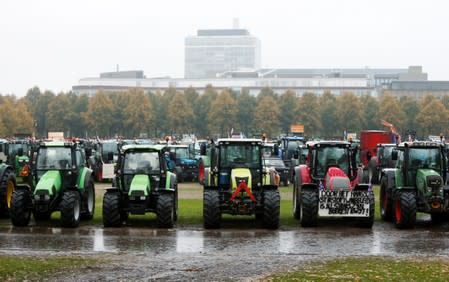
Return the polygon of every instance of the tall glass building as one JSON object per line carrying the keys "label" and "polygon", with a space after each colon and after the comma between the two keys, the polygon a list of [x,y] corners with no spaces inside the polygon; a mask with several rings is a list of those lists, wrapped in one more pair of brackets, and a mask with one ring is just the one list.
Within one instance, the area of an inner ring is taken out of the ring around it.
{"label": "tall glass building", "polygon": [[190,36],[185,38],[185,67],[184,78],[211,78],[216,77],[218,73],[248,68],[253,69],[258,69],[261,65],[261,59],[260,43],[259,39],[253,36],[245,29],[214,29],[210,30],[198,30],[196,36]]}

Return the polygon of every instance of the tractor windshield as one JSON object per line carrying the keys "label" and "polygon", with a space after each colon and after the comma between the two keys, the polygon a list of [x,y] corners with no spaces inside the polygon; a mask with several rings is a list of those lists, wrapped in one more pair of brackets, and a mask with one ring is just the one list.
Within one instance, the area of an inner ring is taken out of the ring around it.
{"label": "tractor windshield", "polygon": [[251,144],[229,144],[221,147],[220,152],[220,167],[241,167],[256,168],[260,167],[261,155],[261,151],[259,146],[255,146]]}
{"label": "tractor windshield", "polygon": [[37,155],[37,159],[36,168],[39,170],[46,170],[50,169],[65,170],[71,169],[72,163],[71,148],[67,147],[40,147]]}
{"label": "tractor windshield", "polygon": [[331,166],[336,166],[343,170],[346,174],[349,170],[349,157],[347,148],[337,147],[318,147],[316,153],[316,173],[318,177],[324,177],[327,171],[327,168]]}
{"label": "tractor windshield", "polygon": [[409,152],[409,162],[408,164],[410,168],[414,169],[427,168],[437,170],[441,170],[441,157],[439,148],[411,148]]}
{"label": "tractor windshield", "polygon": [[145,174],[149,174],[155,171],[159,171],[160,167],[159,156],[157,152],[129,152],[125,154],[124,163],[124,174],[135,174],[140,173]]}
{"label": "tractor windshield", "polygon": [[19,149],[22,149],[23,154],[28,154],[28,149],[29,151],[28,144],[24,143],[10,143],[9,146],[9,154],[12,155],[17,155],[19,151]]}

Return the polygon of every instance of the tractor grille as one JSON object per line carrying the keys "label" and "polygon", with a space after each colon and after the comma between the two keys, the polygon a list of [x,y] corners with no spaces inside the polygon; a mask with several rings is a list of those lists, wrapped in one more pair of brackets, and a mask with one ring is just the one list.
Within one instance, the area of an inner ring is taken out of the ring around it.
{"label": "tractor grille", "polygon": [[426,177],[426,181],[427,187],[430,187],[433,193],[434,192],[439,192],[443,182],[441,176],[435,175],[431,175]]}

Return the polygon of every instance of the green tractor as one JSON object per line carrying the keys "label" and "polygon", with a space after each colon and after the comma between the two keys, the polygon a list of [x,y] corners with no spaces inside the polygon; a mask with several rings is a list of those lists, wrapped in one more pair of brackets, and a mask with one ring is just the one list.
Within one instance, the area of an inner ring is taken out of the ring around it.
{"label": "green tractor", "polygon": [[53,141],[49,142],[43,142],[38,145],[36,150],[33,154],[35,158],[31,166],[31,183],[27,185],[17,185],[16,191],[12,195],[10,214],[12,222],[14,226],[28,226],[30,219],[32,213],[36,221],[45,221],[50,219],[51,215],[54,211],[60,211],[61,215],[61,225],[64,227],[77,227],[82,219],[89,220],[93,218],[95,206],[95,191],[94,182],[91,170],[86,167],[84,151],[78,144],[73,142]]}
{"label": "green tractor", "polygon": [[154,212],[157,216],[157,226],[161,228],[171,228],[177,219],[178,199],[178,195],[176,174],[171,172],[167,165],[169,158],[166,145],[126,145],[121,148],[121,153],[118,159],[118,168],[116,172],[116,176],[113,180],[113,187],[107,189],[103,199],[103,222],[105,227],[120,227],[128,218],[128,214],[138,214],[142,215],[148,212]]}
{"label": "green tractor", "polygon": [[448,217],[449,213],[449,186],[446,185],[447,162],[444,145],[439,143],[431,142],[416,141],[414,142],[405,142],[398,145],[396,149],[392,151],[392,160],[396,161],[396,168],[386,168],[382,170],[380,194],[381,216],[384,221],[393,221],[398,228],[413,228],[416,222],[416,212],[429,213],[433,222],[438,222]]}
{"label": "green tractor", "polygon": [[[205,171],[199,173],[204,176],[203,212],[204,228],[220,228],[222,213],[234,215],[255,215],[257,219],[261,219],[264,226],[270,229],[275,229],[279,227],[280,205],[280,197],[278,189],[279,181],[279,176],[274,169],[270,169],[264,166],[262,157],[263,155],[263,143],[261,139],[219,139],[216,144],[210,148],[210,153],[211,167],[201,167]],[[207,154],[203,147],[202,155]]]}

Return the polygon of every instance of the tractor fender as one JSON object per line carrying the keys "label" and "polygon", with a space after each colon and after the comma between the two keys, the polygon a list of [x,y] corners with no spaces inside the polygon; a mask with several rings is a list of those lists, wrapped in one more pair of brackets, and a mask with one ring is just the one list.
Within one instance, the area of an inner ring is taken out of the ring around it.
{"label": "tractor fender", "polygon": [[88,186],[87,185],[89,181],[91,178],[93,172],[91,169],[84,167],[83,167],[80,172],[78,176],[77,184],[79,189],[83,189]]}
{"label": "tractor fender", "polygon": [[89,169],[87,169],[86,172],[84,179],[84,187],[87,187],[89,183],[89,181],[93,180],[93,170]]}
{"label": "tractor fender", "polygon": [[177,175],[175,173],[167,172],[167,175],[164,188],[167,189],[174,189],[177,183]]}
{"label": "tractor fender", "polygon": [[108,187],[110,188],[106,188],[106,192],[111,193],[121,193],[120,189],[117,187]]}
{"label": "tractor fender", "polygon": [[173,188],[157,188],[154,190],[160,194],[173,194],[175,193],[175,189]]}
{"label": "tractor fender", "polygon": [[382,177],[386,177],[387,181],[387,187],[390,188],[395,186],[395,169],[383,169],[382,172]]}
{"label": "tractor fender", "polygon": [[296,183],[312,183],[312,178],[311,180],[310,171],[306,164],[305,166],[304,164],[295,168],[295,181],[299,181]]}
{"label": "tractor fender", "polygon": [[264,191],[271,190],[278,190],[278,186],[274,185],[265,185],[262,187]]}
{"label": "tractor fender", "polygon": [[318,189],[318,185],[314,183],[306,183],[301,186],[301,190],[308,191],[317,191]]}
{"label": "tractor fender", "polygon": [[[5,173],[5,172],[9,170],[14,171],[13,167],[9,165],[5,165],[7,164],[3,165],[0,165],[0,179],[2,179]],[[14,177],[15,179],[15,175],[14,173]]]}

